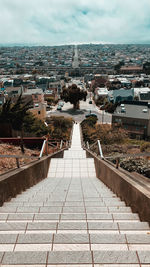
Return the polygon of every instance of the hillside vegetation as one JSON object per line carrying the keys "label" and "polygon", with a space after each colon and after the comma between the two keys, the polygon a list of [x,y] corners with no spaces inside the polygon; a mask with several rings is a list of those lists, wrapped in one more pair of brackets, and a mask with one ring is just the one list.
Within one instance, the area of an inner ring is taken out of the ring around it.
{"label": "hillside vegetation", "polygon": [[98,155],[99,154],[98,146],[96,140],[100,140],[104,157],[107,157],[111,162],[116,163],[116,157],[122,156],[124,157],[120,157],[120,167],[121,167],[130,172],[137,172],[146,176],[150,178],[150,162],[149,157],[145,156],[138,156],[133,158],[133,154],[135,155],[141,153],[150,152],[150,142],[146,142],[145,140],[130,139],[126,131],[118,127],[113,128],[110,124],[98,124],[96,118],[88,118],[81,123],[82,130],[84,142],[89,142],[89,146],[93,144],[90,149]]}

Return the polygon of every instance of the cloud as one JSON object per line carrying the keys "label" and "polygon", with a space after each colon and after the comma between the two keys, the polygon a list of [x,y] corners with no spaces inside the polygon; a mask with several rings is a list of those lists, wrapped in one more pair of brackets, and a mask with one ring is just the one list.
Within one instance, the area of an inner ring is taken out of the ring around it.
{"label": "cloud", "polygon": [[0,0],[0,8],[1,12],[0,21],[0,43],[26,43],[50,45],[55,45],[71,43],[90,43],[95,42],[118,43],[150,43],[150,0],[110,0],[79,0],[81,1],[73,0]]}

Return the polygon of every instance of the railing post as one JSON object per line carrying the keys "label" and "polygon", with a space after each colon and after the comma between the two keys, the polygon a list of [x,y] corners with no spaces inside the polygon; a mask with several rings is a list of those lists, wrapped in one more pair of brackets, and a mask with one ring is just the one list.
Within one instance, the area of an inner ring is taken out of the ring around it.
{"label": "railing post", "polygon": [[20,168],[19,159],[20,158],[16,158],[17,169],[18,168]]}
{"label": "railing post", "polygon": [[118,156],[116,159],[116,169],[120,168],[119,167],[120,159]]}
{"label": "railing post", "polygon": [[40,160],[43,154],[46,142],[46,140],[44,140],[40,154],[39,158]]}
{"label": "railing post", "polygon": [[46,154],[48,157],[48,140],[46,140]]}
{"label": "railing post", "polygon": [[100,157],[103,158],[104,158],[103,155],[102,148],[101,147],[100,140],[96,141],[98,142],[98,146],[100,154]]}
{"label": "railing post", "polygon": [[88,140],[87,143],[87,148],[90,149]]}
{"label": "railing post", "polygon": [[61,140],[60,147],[61,150],[63,145],[63,140]]}

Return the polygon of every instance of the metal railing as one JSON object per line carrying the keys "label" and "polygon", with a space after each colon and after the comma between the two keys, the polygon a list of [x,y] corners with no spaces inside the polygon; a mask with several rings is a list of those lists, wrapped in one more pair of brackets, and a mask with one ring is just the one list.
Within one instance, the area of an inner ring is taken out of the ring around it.
{"label": "metal railing", "polygon": [[[39,156],[35,156],[17,155],[0,155],[0,158],[12,158],[16,159],[16,164],[17,168],[20,168],[21,165],[19,159],[34,159],[33,161],[35,161],[39,160],[45,155],[51,155],[56,152],[67,149],[71,146],[71,142],[72,138],[73,126],[72,128],[70,138],[69,140],[52,140],[48,138],[44,140],[42,146],[41,150],[39,154]],[[31,162],[26,163],[22,164],[25,165],[31,163],[32,161]]]}
{"label": "metal railing", "polygon": [[84,143],[84,147],[88,149],[89,150],[91,150],[93,146],[97,145],[98,147],[99,154],[98,154],[103,160],[104,158],[103,153],[101,145],[100,140],[98,140],[90,146],[88,140],[85,145]]}
{"label": "metal railing", "polygon": [[[101,144],[100,141],[101,140],[98,140],[90,146],[89,143],[89,142],[84,143],[83,146],[84,147],[93,153],[94,153],[98,156],[100,156],[100,158],[106,161],[108,162],[106,163],[109,163],[114,166],[114,162],[113,164],[110,160],[115,160],[115,165],[118,170],[119,166],[120,160],[122,158],[131,158],[146,157],[150,157],[150,153],[148,152],[132,154],[121,154],[109,156],[104,157]],[[97,150],[94,146],[98,145],[98,149],[99,153],[98,154],[94,152]],[[92,150],[93,146],[95,148],[94,151]]]}
{"label": "metal railing", "polygon": [[39,158],[40,160],[42,158],[45,148],[46,150],[46,155],[48,153],[47,148],[47,140],[44,140],[43,143],[42,147]]}
{"label": "metal railing", "polygon": [[102,159],[104,158],[101,145],[100,140],[97,140],[99,150],[100,156]]}
{"label": "metal railing", "polygon": [[[16,167],[19,168],[21,167],[20,161],[18,160],[23,159],[29,159],[33,160],[27,163],[26,164],[32,163],[31,162],[40,160],[44,155],[48,155],[47,156],[52,154],[63,149],[68,149],[69,147],[69,141],[63,141],[63,140],[55,142],[55,140],[53,143],[48,141],[49,140],[44,140],[43,143],[39,156],[34,156],[18,155],[0,155],[0,158],[9,158],[16,159]],[[25,163],[24,164],[21,165],[25,165]]]}

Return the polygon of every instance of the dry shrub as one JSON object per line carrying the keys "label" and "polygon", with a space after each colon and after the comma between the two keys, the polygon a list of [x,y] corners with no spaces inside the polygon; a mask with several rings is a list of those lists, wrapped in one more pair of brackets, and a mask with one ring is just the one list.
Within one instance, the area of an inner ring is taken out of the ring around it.
{"label": "dry shrub", "polygon": [[[22,155],[21,150],[19,146],[16,146],[8,144],[0,144],[0,155]],[[0,158],[0,174],[1,174],[11,169],[17,168],[16,167],[16,159],[14,158],[10,158],[4,157],[6,158]],[[25,156],[33,156],[37,157],[39,156],[39,152],[40,151],[36,150],[25,149]],[[25,159],[21,158],[23,159],[19,159],[20,165],[23,165],[28,163],[34,160],[35,159]]]}
{"label": "dry shrub", "polygon": [[141,152],[150,152],[150,142],[143,142],[145,143],[141,144],[140,149]]}
{"label": "dry shrub", "polygon": [[108,145],[113,144],[120,144],[124,142],[124,141],[127,137],[127,132],[124,130],[120,128],[119,129],[115,129],[110,126],[112,125],[107,125],[108,124],[104,125],[97,125],[96,130],[98,139],[100,139],[102,144]]}

